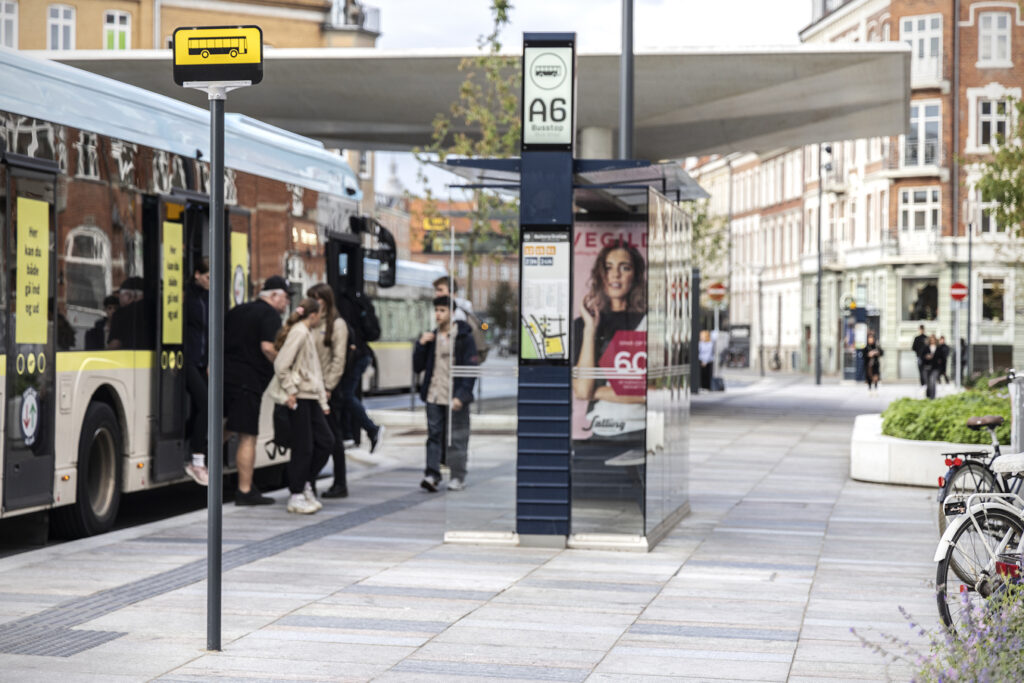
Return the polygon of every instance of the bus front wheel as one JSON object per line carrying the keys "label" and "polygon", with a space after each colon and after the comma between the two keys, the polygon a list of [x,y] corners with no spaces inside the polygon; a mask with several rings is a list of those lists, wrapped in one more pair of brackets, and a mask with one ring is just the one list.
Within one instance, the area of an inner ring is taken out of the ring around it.
{"label": "bus front wheel", "polygon": [[105,403],[95,402],[90,404],[86,412],[79,441],[76,492],[76,502],[72,505],[56,508],[52,516],[56,533],[65,537],[82,537],[102,533],[111,529],[116,518],[121,496],[120,479],[122,448],[121,430],[113,409]]}
{"label": "bus front wheel", "polygon": [[236,49],[232,49],[230,52],[230,56],[233,58],[237,57],[238,55],[238,50]]}
{"label": "bus front wheel", "polygon": [[202,58],[206,59],[210,56],[210,52],[209,51],[204,49],[201,53]]}

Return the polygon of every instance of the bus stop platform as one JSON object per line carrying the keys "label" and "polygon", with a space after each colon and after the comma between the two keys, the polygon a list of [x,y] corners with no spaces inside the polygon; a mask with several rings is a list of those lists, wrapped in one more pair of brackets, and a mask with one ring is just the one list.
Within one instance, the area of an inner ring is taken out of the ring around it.
{"label": "bus stop platform", "polygon": [[[205,510],[82,540],[66,542],[0,559],[0,681],[418,681],[453,680],[590,681],[908,679],[910,671],[885,662],[858,641],[851,628],[878,643],[886,632],[928,650],[899,614],[900,605],[926,624],[936,624],[931,558],[937,539],[933,490],[866,484],[849,480],[849,441],[855,414],[875,411],[915,387],[883,385],[880,396],[836,384],[815,387],[804,378],[773,378],[753,382],[737,391],[699,395],[692,402],[692,512],[651,553],[443,544],[447,497],[460,493],[428,494],[418,488],[423,458],[422,434],[390,432],[376,467],[353,467],[348,499],[328,501],[316,516],[289,515],[285,510],[286,491],[276,492],[277,505],[224,508],[223,652],[206,652]],[[471,438],[469,486],[487,476],[493,453],[515,450],[512,435],[489,434]]]}

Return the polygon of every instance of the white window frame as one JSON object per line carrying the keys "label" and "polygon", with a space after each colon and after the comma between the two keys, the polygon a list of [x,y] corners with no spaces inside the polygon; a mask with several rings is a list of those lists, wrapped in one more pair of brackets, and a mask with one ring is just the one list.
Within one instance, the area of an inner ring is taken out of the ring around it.
{"label": "white window frame", "polygon": [[[1014,23],[1012,15],[1007,11],[983,11],[978,13],[977,19],[978,41],[978,60],[976,64],[977,68],[1012,68],[1012,31]],[[997,25],[1000,19],[1005,20],[1005,26],[1001,27]]]}
{"label": "white window frame", "polygon": [[[940,100],[914,100],[910,103],[911,119],[908,126],[911,132],[901,138],[903,145],[901,157],[901,162],[904,167],[937,166],[942,162],[942,104]],[[931,120],[936,121],[935,156],[930,164],[926,159],[927,141],[927,123]],[[908,159],[908,154],[914,141],[918,144],[913,159]],[[926,114],[928,107],[935,107],[937,111],[936,117],[931,117]]]}
{"label": "white window frame", "polygon": [[[941,225],[941,213],[942,187],[937,186],[907,187],[900,188],[898,223],[900,232],[904,234],[926,234],[932,232],[937,233]],[[923,214],[925,224],[921,227],[917,227],[917,214]],[[925,193],[923,201],[918,201],[916,193]]]}
{"label": "white window frame", "polygon": [[[50,4],[47,8],[47,22],[46,26],[47,50],[74,50],[76,39],[76,9],[72,6],[60,4]],[[54,28],[58,29],[58,44],[54,46],[53,35]],[[61,37],[64,33],[64,29],[67,29],[67,45]],[[58,16],[52,16],[56,10]]]}
{"label": "white window frame", "polygon": [[[6,47],[12,49],[18,49],[18,11],[19,9],[17,0],[0,0],[0,47]],[[11,41],[5,41],[4,37],[8,30],[10,31]]]}
{"label": "white window frame", "polygon": [[[990,147],[980,143],[980,101],[985,100],[1004,100],[1011,99],[1016,101],[1020,100],[1024,91],[1021,87],[1006,87],[997,82],[991,82],[983,87],[966,89],[966,102],[968,117],[968,125],[964,149],[964,154],[987,154],[992,151]],[[1008,130],[1013,130],[1016,113],[1016,107],[1010,107],[1009,111]]]}
{"label": "white window frame", "polygon": [[[66,264],[82,265],[102,268],[104,282],[104,291],[108,292],[112,291],[111,245],[109,236],[102,229],[95,225],[83,224],[71,229],[66,238],[64,260]],[[94,242],[98,255],[93,257],[79,256],[74,253],[75,239],[80,236],[86,236]],[[102,300],[98,309],[87,308],[76,305],[71,307],[94,312],[102,312]]]}
{"label": "white window frame", "polygon": [[[979,319],[984,322],[995,324],[1003,323],[1007,322],[1006,316],[1008,305],[1007,306],[1008,299],[1007,295],[1008,291],[1008,279],[1002,275],[995,275],[979,274],[979,287],[978,291],[982,294],[978,298]],[[985,296],[986,284],[990,285],[999,282],[1002,289],[1002,303],[1001,307],[1003,315],[1001,318],[989,317],[985,317]]]}
{"label": "white window frame", "polygon": [[943,18],[941,14],[907,16],[900,19],[900,39],[912,46],[912,62],[911,69],[912,79],[931,82],[940,81],[943,75]]}
{"label": "white window frame", "polygon": [[[118,10],[104,10],[103,35],[103,40],[102,45],[104,50],[128,50],[132,49],[131,38],[131,13],[126,11]],[[110,47],[109,40],[110,34],[113,34],[114,45]],[[119,37],[124,37],[124,46],[119,45]]]}
{"label": "white window frame", "polygon": [[1000,225],[992,214],[992,210],[996,207],[996,202],[992,201],[987,202],[983,200],[982,191],[978,188],[974,188],[973,193],[973,197],[977,211],[976,217],[968,217],[972,220],[977,220],[977,225],[978,233],[982,235],[993,236],[1007,237],[1009,233],[1006,225]]}
{"label": "white window frame", "polygon": [[[1001,134],[1004,138],[1008,132],[1011,120],[1012,103],[1006,98],[994,99],[986,98],[978,100],[978,142],[980,146],[993,147],[997,146],[996,136]],[[985,139],[983,130],[986,123],[990,126],[988,140]],[[987,104],[989,108],[989,113],[984,111]],[[1001,114],[998,110],[1001,106],[1003,110]]]}

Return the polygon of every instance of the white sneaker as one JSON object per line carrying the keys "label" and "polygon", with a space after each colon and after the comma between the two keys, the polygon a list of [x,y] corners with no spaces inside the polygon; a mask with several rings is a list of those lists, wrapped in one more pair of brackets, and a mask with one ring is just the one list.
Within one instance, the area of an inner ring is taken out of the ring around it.
{"label": "white sneaker", "polygon": [[421,488],[422,488],[429,492],[436,492],[438,489],[439,480],[435,477],[431,475],[426,475],[422,480],[420,484]]}
{"label": "white sneaker", "polygon": [[290,496],[287,506],[287,511],[291,513],[306,514],[313,514],[317,512],[318,508],[308,500],[303,493],[297,493]]}
{"label": "white sneaker", "polygon": [[315,506],[317,510],[323,509],[323,504],[318,500],[312,489],[311,483],[307,482],[304,488],[303,495],[309,503]]}
{"label": "white sneaker", "polygon": [[343,442],[343,447],[347,449],[352,448],[356,445],[354,439],[344,439]]}
{"label": "white sneaker", "polygon": [[198,484],[202,486],[208,486],[209,480],[209,476],[207,468],[204,466],[198,466],[190,463],[185,466],[185,473],[190,477]]}
{"label": "white sneaker", "polygon": [[449,481],[447,486],[447,490],[452,491],[461,491],[465,489],[465,484],[463,480],[458,478],[454,478]]}

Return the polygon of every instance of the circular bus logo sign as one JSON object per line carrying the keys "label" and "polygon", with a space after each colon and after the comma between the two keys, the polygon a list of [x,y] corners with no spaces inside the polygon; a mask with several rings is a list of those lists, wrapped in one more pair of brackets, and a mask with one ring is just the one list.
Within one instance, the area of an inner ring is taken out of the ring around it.
{"label": "circular bus logo sign", "polygon": [[35,442],[39,424],[39,408],[37,394],[34,388],[28,387],[23,394],[20,420],[23,437],[26,446],[31,446]]}
{"label": "circular bus logo sign", "polygon": [[533,84],[537,87],[544,90],[551,90],[560,86],[566,79],[568,72],[565,62],[556,53],[546,52],[535,57],[529,69],[529,76]]}
{"label": "circular bus logo sign", "polygon": [[235,269],[233,277],[233,291],[234,301],[236,305],[244,302],[245,288],[245,278],[244,271],[241,265],[237,265]]}

